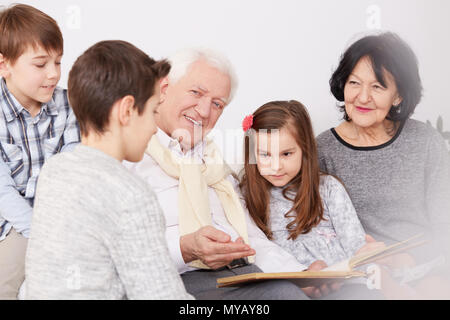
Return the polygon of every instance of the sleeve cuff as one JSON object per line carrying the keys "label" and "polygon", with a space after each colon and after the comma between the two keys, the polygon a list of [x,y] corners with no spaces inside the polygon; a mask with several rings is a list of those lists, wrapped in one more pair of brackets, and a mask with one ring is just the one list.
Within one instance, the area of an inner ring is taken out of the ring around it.
{"label": "sleeve cuff", "polygon": [[172,226],[167,228],[166,229],[166,239],[169,251],[171,258],[180,274],[188,271],[195,270],[188,266],[184,261],[182,257],[180,246],[180,239],[178,226]]}

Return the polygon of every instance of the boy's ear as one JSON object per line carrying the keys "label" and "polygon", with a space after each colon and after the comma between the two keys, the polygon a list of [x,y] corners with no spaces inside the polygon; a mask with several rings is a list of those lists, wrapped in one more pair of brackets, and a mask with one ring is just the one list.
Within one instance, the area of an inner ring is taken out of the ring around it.
{"label": "boy's ear", "polygon": [[133,96],[129,95],[127,95],[117,101],[118,105],[117,107],[118,109],[117,113],[119,122],[122,126],[126,126],[129,124],[132,117],[135,112],[137,112],[137,108],[134,108],[135,104],[135,100]]}
{"label": "boy's ear", "polygon": [[168,77],[169,76],[167,76],[160,80],[159,88],[160,92],[160,103],[164,102],[164,101],[166,97],[166,92],[169,84]]}
{"label": "boy's ear", "polygon": [[8,64],[6,60],[2,54],[0,52],[0,76],[4,77],[4,78],[8,77],[10,73],[9,71]]}

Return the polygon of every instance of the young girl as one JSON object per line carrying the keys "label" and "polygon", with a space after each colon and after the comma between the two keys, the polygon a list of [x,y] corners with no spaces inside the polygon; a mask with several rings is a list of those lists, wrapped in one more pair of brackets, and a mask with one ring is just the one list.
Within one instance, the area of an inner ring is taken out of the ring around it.
{"label": "young girl", "polygon": [[323,260],[321,267],[329,266],[352,256],[366,244],[366,237],[351,201],[343,185],[334,177],[320,172],[318,162],[315,140],[310,119],[305,107],[295,100],[270,102],[262,106],[244,120],[243,127],[246,132],[245,141],[245,159],[244,172],[240,185],[249,212],[255,222],[268,237],[293,255],[303,264],[310,266],[318,260]]}

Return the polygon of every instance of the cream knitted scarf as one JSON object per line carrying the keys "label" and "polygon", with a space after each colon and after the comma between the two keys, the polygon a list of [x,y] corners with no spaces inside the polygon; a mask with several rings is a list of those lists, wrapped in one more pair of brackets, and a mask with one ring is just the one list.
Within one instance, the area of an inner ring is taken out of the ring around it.
{"label": "cream knitted scarf", "polygon": [[[212,187],[215,191],[221,203],[226,216],[229,222],[248,245],[248,236],[244,210],[231,182],[226,179],[231,172],[229,166],[225,164],[216,145],[209,139],[206,140],[206,145],[203,160],[204,164],[195,163],[192,158],[181,158],[176,156],[167,148],[161,145],[155,134],[151,139],[146,151],[159,165],[166,174],[179,180],[178,202],[179,204],[179,224],[180,236],[194,232],[204,226],[211,225],[212,220],[209,203],[208,192],[208,187]],[[190,263],[192,267],[208,269],[199,259]],[[255,257],[249,257],[249,262],[253,262]]]}

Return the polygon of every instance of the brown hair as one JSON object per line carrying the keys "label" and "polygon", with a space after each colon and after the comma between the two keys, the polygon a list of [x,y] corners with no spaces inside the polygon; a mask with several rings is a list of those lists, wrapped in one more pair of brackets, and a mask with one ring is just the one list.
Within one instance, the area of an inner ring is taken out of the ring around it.
{"label": "brown hair", "polygon": [[[269,204],[270,200],[270,190],[272,186],[259,172],[256,163],[251,160],[254,154],[255,133],[265,129],[270,134],[270,130],[286,128],[291,132],[302,151],[302,165],[299,172],[283,190],[283,196],[287,199],[293,201],[293,206],[285,215],[285,217],[295,217],[286,227],[289,232],[289,239],[296,239],[298,235],[307,233],[323,219],[323,209],[319,190],[320,174],[316,144],[310,119],[305,107],[298,101],[292,100],[290,101],[275,101],[264,104],[253,113],[253,121],[252,130],[247,131],[244,143],[244,153],[245,157],[244,172],[240,185],[247,208],[254,221],[270,240],[273,237],[269,222],[270,210]],[[294,198],[290,198],[288,195],[296,194]]]}
{"label": "brown hair", "polygon": [[101,41],[86,50],[75,62],[69,74],[68,85],[68,92],[69,100],[79,123],[81,134],[86,136],[90,129],[102,134],[109,122],[110,111],[116,101],[128,95],[133,96],[139,115],[144,112],[146,102],[154,93],[154,87],[157,81],[168,74],[170,66],[166,60],[155,61],[142,51],[128,42],[116,40],[117,41]]}
{"label": "brown hair", "polygon": [[31,6],[23,4],[17,4],[6,9],[0,12],[0,53],[13,64],[24,52],[30,45],[35,49],[41,45],[47,52],[52,51],[63,54],[63,39],[62,34],[55,20],[41,11]]}

